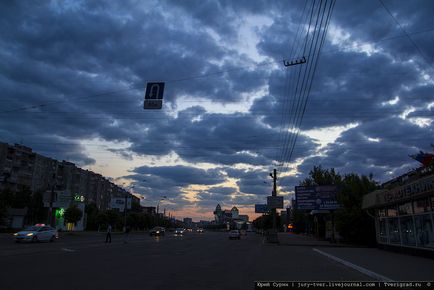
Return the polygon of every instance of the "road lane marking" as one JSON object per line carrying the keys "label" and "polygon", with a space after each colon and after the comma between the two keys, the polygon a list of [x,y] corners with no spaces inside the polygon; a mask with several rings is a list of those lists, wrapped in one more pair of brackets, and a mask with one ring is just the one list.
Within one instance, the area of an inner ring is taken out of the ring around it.
{"label": "road lane marking", "polygon": [[63,251],[70,252],[75,252],[75,250],[66,248],[62,248]]}
{"label": "road lane marking", "polygon": [[346,266],[362,273],[366,275],[379,281],[386,282],[393,282],[395,281],[391,279],[382,275],[376,273],[365,268],[359,266],[347,261],[322,251],[315,248],[312,250],[327,257]]}

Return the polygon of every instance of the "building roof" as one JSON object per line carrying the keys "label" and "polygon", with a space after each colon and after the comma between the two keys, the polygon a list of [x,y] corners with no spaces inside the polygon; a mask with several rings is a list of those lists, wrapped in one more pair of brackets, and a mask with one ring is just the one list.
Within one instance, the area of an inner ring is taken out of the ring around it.
{"label": "building roof", "polygon": [[238,211],[237,207],[234,206],[231,210],[232,211]]}

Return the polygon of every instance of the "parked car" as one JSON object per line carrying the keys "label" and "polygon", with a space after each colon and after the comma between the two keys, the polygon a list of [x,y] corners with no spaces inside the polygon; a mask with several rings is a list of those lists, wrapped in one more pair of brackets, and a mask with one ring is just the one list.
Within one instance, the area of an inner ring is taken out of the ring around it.
{"label": "parked car", "polygon": [[29,242],[33,242],[48,241],[52,242],[58,239],[58,231],[54,228],[50,226],[46,226],[45,224],[36,224],[14,234],[15,240],[17,242],[25,241]]}
{"label": "parked car", "polygon": [[239,241],[240,237],[240,232],[237,230],[231,230],[229,233],[229,239],[238,239]]}
{"label": "parked car", "polygon": [[151,237],[152,236],[163,236],[165,233],[165,228],[163,227],[155,227],[151,229],[149,233]]}

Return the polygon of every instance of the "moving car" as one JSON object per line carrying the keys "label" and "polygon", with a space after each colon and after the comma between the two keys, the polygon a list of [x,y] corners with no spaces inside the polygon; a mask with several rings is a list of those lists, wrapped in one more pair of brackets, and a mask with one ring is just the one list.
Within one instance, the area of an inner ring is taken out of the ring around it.
{"label": "moving car", "polygon": [[184,231],[184,229],[182,228],[176,228],[174,234],[177,235],[183,235]]}
{"label": "moving car", "polygon": [[165,234],[165,228],[163,227],[154,227],[154,228],[150,230],[149,234],[151,235],[149,236],[161,236]]}
{"label": "moving car", "polygon": [[50,226],[46,226],[45,224],[36,224],[14,234],[16,243],[17,242],[26,241],[31,242],[48,241],[52,242],[56,240],[58,237],[58,233],[56,229]]}
{"label": "moving car", "polygon": [[237,230],[231,230],[229,233],[229,239],[238,239],[239,241],[240,237],[240,232]]}
{"label": "moving car", "polygon": [[205,231],[201,228],[199,228],[195,231],[198,233],[202,233]]}

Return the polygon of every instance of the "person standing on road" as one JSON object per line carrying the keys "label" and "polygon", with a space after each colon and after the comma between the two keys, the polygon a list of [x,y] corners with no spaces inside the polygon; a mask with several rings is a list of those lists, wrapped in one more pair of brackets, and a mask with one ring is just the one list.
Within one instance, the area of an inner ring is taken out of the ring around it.
{"label": "person standing on road", "polygon": [[131,228],[130,230],[130,226],[126,226],[124,236],[124,243],[127,243],[129,239],[129,235]]}
{"label": "person standing on road", "polygon": [[110,223],[107,228],[107,231],[105,243],[109,242],[110,244],[111,242],[111,237],[112,227]]}

